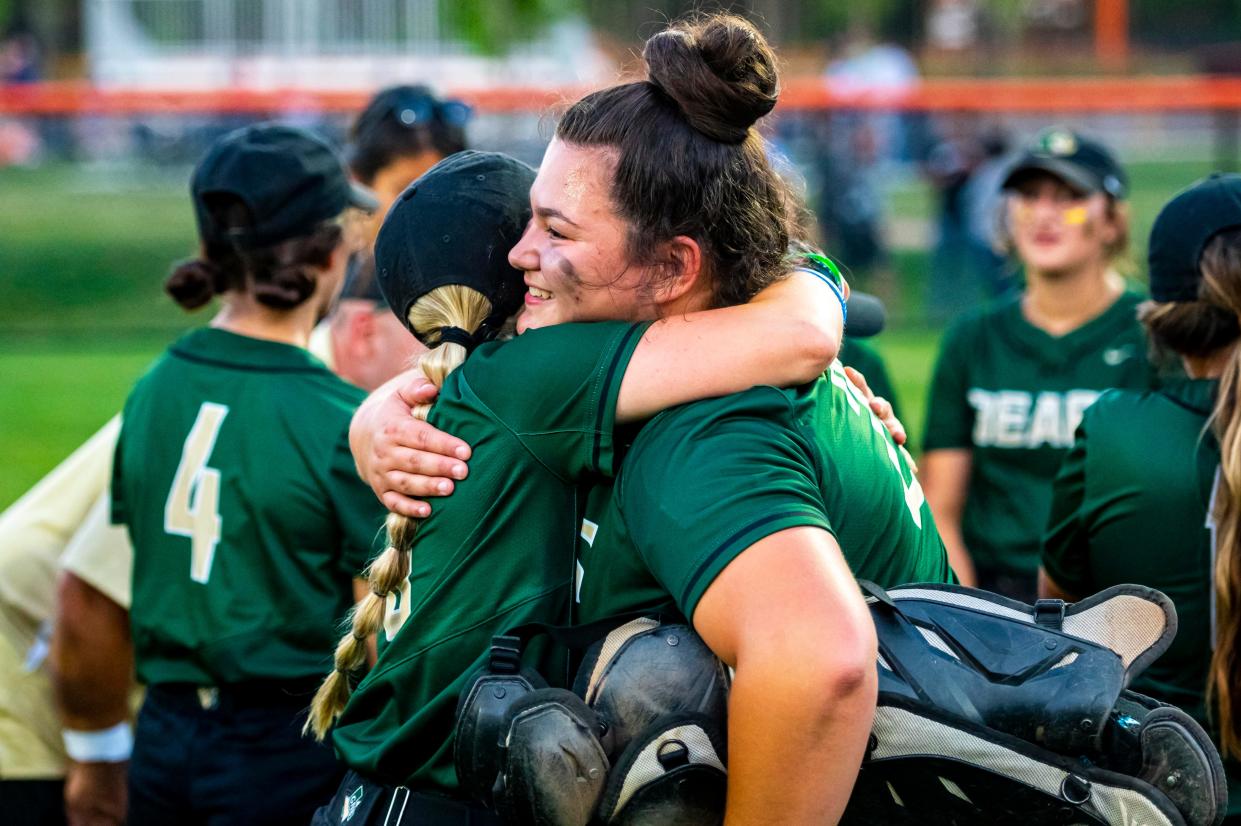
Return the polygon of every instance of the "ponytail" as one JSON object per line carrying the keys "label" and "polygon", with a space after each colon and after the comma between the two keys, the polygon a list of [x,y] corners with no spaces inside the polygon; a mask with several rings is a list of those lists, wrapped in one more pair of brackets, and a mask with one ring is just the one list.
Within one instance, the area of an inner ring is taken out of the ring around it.
{"label": "ponytail", "polygon": [[[382,627],[389,596],[397,592],[410,573],[412,548],[420,520],[392,513],[387,518],[388,548],[370,564],[367,574],[371,591],[351,612],[348,621],[350,629],[336,646],[333,670],[316,693],[304,731],[312,731],[317,740],[323,740],[332,724],[344,709],[352,692],[351,676],[365,664],[367,639]],[[420,358],[419,366],[426,377],[439,388],[450,373],[463,363],[469,352],[459,341],[441,338],[442,332],[453,327],[474,335],[492,312],[491,302],[479,291],[460,285],[446,285],[432,290],[420,298],[409,310],[408,321],[416,335],[431,344],[431,349]],[[425,421],[432,405],[425,404],[412,409],[412,416]]]}
{"label": "ponytail", "polygon": [[[1226,757],[1241,758],[1241,656],[1237,653],[1241,639],[1241,346],[1234,346],[1223,373],[1211,419],[1211,425],[1220,446],[1219,486],[1215,496],[1216,554],[1213,579],[1216,605],[1216,630],[1208,678],[1208,699],[1213,707],[1221,751]],[[1241,318],[1241,230],[1230,230],[1215,236],[1204,249],[1201,260],[1203,298]]]}

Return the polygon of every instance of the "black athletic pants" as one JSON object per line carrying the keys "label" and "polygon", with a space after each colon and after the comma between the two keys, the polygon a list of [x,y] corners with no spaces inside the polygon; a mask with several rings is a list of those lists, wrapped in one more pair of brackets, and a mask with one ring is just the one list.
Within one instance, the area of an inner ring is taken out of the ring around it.
{"label": "black athletic pants", "polygon": [[315,814],[310,826],[500,826],[500,820],[495,814],[473,803],[420,792],[414,792],[405,787],[393,787],[370,781],[350,770],[345,776],[332,800]]}
{"label": "black athletic pants", "polygon": [[0,780],[0,822],[8,826],[62,826],[66,823],[64,808],[64,780]]}
{"label": "black athletic pants", "polygon": [[344,772],[329,747],[301,734],[316,681],[296,686],[249,684],[208,690],[189,685],[156,685],[149,688],[136,725],[134,750],[129,767],[129,826],[283,826],[306,826],[316,809],[331,798]]}

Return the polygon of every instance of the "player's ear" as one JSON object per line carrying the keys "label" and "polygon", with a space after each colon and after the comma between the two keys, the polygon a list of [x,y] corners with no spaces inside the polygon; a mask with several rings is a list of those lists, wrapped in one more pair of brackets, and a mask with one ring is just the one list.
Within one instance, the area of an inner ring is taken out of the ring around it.
{"label": "player's ear", "polygon": [[702,277],[703,258],[701,249],[697,241],[687,236],[677,236],[664,244],[661,256],[663,271],[654,286],[654,298],[656,303],[665,304],[677,300],[695,288]]}

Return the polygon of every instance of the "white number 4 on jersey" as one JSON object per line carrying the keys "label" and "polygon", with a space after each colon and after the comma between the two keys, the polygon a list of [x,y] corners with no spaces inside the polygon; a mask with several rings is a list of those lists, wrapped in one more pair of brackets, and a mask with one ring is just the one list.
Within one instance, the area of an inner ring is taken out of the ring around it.
{"label": "white number 4 on jersey", "polygon": [[230,409],[226,406],[206,401],[201,407],[183,447],[181,458],[165,506],[164,528],[167,533],[191,538],[191,579],[204,585],[209,579],[216,546],[220,538],[222,525],[218,509],[220,474],[218,470],[207,466],[221,426]]}

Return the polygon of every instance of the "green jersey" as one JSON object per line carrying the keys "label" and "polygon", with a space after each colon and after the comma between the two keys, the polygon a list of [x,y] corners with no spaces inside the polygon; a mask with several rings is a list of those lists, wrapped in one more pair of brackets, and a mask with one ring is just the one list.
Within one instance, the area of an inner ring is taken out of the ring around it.
{"label": "green jersey", "polygon": [[145,684],[180,682],[214,685],[259,680],[311,678],[329,672],[340,618],[352,604],[352,582],[366,565],[385,511],[356,473],[347,440],[349,421],[363,393],[339,379],[302,348],[212,329],[193,331],[174,344],[138,383],[125,404],[112,481],[113,521],[127,525],[134,549],[131,619],[138,677]]}
{"label": "green jersey", "polygon": [[[1110,391],[1085,413],[1074,444],[1055,480],[1050,518],[1043,544],[1042,563],[1050,578],[1067,592],[1082,597],[1113,585],[1134,582],[1159,589],[1175,602],[1179,629],[1170,648],[1133,681],[1133,689],[1181,707],[1210,731],[1205,694],[1214,636],[1213,613],[1214,528],[1210,516],[1218,476],[1219,447],[1207,425],[1219,383],[1212,380],[1185,380],[1170,382],[1158,392]],[[1241,768],[1230,762],[1230,813],[1241,813]]]}
{"label": "green jersey", "polygon": [[1049,511],[1051,483],[1085,411],[1106,388],[1149,389],[1155,373],[1146,360],[1146,340],[1135,314],[1141,296],[1125,292],[1107,311],[1071,332],[1057,338],[1030,324],[1022,313],[1020,296],[1007,299],[961,319],[945,334],[929,393],[924,450],[964,448],[972,451],[972,466],[962,524],[964,542],[978,567],[1032,580],[1038,565],[1039,542]]}
{"label": "green jersey", "polygon": [[839,359],[841,363],[862,373],[874,394],[885,399],[892,405],[894,414],[899,419],[902,415],[898,398],[884,359],[869,343],[847,337],[843,338]]}
{"label": "green jersey", "polygon": [[[474,453],[469,478],[459,483],[453,496],[437,501],[431,514],[418,528],[407,585],[390,598],[384,633],[388,641],[378,661],[354,693],[333,734],[338,754],[353,770],[388,783],[452,792],[458,788],[451,755],[455,707],[466,679],[482,665],[492,636],[527,622],[567,623],[582,485],[612,475],[617,461],[613,432],[619,385],[646,324],[611,323],[565,324],[531,331],[511,341],[481,347],[447,378],[429,417],[432,424],[471,443]],[[551,677],[565,665],[535,656],[539,670]]]}
{"label": "green jersey", "polygon": [[855,576],[886,586],[918,581],[943,582],[951,580],[945,552],[917,480],[904,458],[837,362],[822,379],[793,390],[759,386],[735,395],[681,406],[655,417],[638,435],[606,503],[593,496],[580,547],[580,616],[583,621],[674,604],[680,614],[690,619],[702,594],[731,561],[759,540],[788,528],[812,525],[834,534]]}

